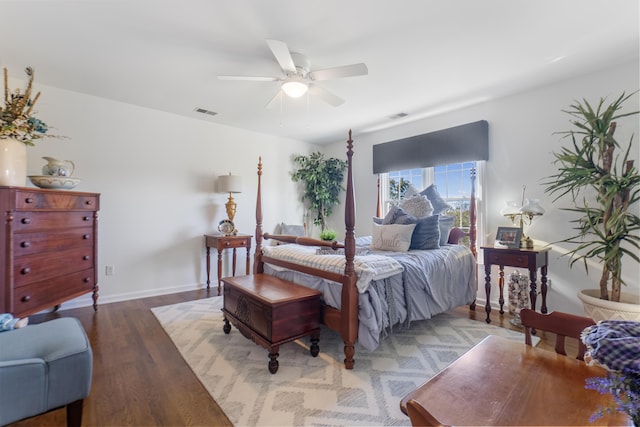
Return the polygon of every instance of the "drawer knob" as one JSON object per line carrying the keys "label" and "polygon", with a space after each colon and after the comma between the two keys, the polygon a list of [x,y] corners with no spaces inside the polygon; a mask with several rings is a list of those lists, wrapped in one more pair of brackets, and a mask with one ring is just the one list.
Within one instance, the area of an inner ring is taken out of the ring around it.
{"label": "drawer knob", "polygon": [[93,204],[92,200],[87,200],[86,199],[85,204],[89,206]]}
{"label": "drawer knob", "polygon": [[30,197],[25,199],[25,203],[30,204],[34,203],[34,199]]}
{"label": "drawer knob", "polygon": [[31,271],[30,267],[25,267],[21,269],[21,274],[25,275],[30,273]]}
{"label": "drawer knob", "polygon": [[25,302],[25,303],[30,301],[31,300],[31,296],[27,295],[26,295],[21,298],[22,303],[23,302]]}
{"label": "drawer knob", "polygon": [[83,221],[87,221],[91,220],[91,217],[87,216],[84,216],[83,219]]}
{"label": "drawer knob", "polygon": [[24,224],[29,224],[31,223],[31,219],[29,218],[22,218],[21,223]]}
{"label": "drawer knob", "polygon": [[20,246],[24,248],[27,248],[31,246],[30,242],[26,241],[24,241],[20,243]]}
{"label": "drawer knob", "polygon": [[84,240],[86,240],[90,238],[90,235],[88,234],[84,234],[83,237]]}
{"label": "drawer knob", "polygon": [[225,247],[226,246],[229,246],[230,244],[230,242],[224,242]]}
{"label": "drawer knob", "polygon": [[86,283],[90,283],[91,281],[92,280],[88,277],[84,277],[86,278],[83,278],[83,282]]}
{"label": "drawer knob", "polygon": [[83,261],[84,259],[85,261],[90,259],[90,256],[86,255],[84,255],[83,257]]}

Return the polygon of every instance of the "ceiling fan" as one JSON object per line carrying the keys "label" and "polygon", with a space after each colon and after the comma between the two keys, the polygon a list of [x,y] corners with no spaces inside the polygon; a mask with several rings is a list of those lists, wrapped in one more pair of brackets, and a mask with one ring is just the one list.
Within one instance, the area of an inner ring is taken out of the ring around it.
{"label": "ceiling fan", "polygon": [[247,76],[219,75],[218,79],[225,80],[268,81],[281,81],[281,88],[265,107],[269,108],[273,106],[283,93],[293,98],[298,98],[307,93],[318,97],[329,104],[335,106],[341,105],[344,100],[314,83],[317,81],[328,80],[346,77],[368,75],[367,66],[363,63],[354,64],[311,71],[309,59],[301,53],[290,52],[286,43],[282,41],[267,39],[267,43],[285,75],[281,77],[271,76]]}

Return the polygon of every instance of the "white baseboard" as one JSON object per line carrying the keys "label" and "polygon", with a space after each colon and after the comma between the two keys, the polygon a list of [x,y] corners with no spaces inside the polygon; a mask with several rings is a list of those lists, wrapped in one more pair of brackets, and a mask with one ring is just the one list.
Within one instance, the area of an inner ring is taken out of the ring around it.
{"label": "white baseboard", "polygon": [[[206,284],[190,284],[178,286],[156,289],[152,289],[141,291],[122,293],[113,295],[103,296],[99,295],[98,306],[105,304],[131,300],[150,297],[170,294],[194,290],[206,288]],[[60,305],[59,311],[91,306],[93,305],[92,293],[88,293],[72,300],[66,301]]]}

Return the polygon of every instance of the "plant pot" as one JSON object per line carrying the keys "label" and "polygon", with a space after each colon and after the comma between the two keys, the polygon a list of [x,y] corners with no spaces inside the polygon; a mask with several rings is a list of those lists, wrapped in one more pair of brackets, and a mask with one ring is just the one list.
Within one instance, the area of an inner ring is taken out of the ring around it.
{"label": "plant pot", "polygon": [[600,293],[599,289],[588,289],[579,291],[578,297],[582,302],[584,307],[585,313],[595,321],[604,320],[623,320],[640,321],[640,295],[636,295],[629,293],[621,293],[620,302],[605,300],[599,298]]}

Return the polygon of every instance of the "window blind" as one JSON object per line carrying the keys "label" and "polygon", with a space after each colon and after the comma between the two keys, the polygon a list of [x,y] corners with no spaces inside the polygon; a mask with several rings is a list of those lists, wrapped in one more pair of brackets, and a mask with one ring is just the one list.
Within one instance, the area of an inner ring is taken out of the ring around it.
{"label": "window blind", "polygon": [[377,174],[392,171],[429,167],[446,164],[457,163],[468,161],[487,160],[489,148],[488,139],[488,121],[483,120],[450,128],[379,144],[373,146],[373,173]]}

